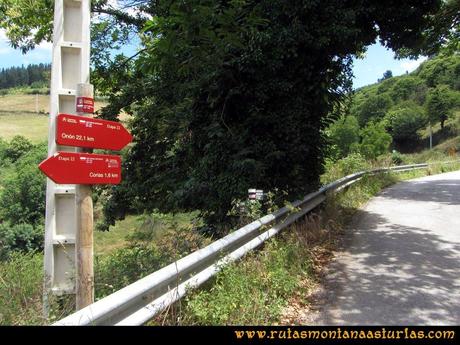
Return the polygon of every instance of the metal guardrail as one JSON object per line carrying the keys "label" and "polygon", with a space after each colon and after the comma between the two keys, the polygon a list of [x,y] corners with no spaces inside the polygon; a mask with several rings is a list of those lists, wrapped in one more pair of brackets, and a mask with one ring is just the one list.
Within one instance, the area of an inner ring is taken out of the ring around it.
{"label": "metal guardrail", "polygon": [[[53,325],[142,325],[183,297],[190,289],[198,287],[221,270],[224,265],[240,258],[316,207],[324,201],[328,192],[336,192],[356,182],[366,175],[371,175],[391,171],[399,172],[426,168],[431,164],[440,163],[422,163],[363,171],[349,175],[324,186],[317,191],[309,194],[302,199],[280,209],[257,220],[161,269],[94,303],[58,321]],[[444,164],[455,163],[459,161],[439,162]],[[265,226],[272,223],[276,223],[267,230]]]}

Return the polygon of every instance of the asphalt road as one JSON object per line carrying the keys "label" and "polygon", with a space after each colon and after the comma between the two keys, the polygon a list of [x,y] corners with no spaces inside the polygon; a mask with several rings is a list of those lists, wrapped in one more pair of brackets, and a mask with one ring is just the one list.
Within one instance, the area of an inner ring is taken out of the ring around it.
{"label": "asphalt road", "polygon": [[360,213],[348,231],[343,247],[331,264],[325,279],[324,287],[318,298],[317,312],[310,315],[304,324],[330,325],[452,325],[460,323],[460,171],[416,179],[394,185],[372,199]]}

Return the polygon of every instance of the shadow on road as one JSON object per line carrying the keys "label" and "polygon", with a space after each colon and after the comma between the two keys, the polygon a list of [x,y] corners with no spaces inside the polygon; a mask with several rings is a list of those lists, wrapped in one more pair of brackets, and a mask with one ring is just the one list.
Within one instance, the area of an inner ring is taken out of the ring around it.
{"label": "shadow on road", "polygon": [[[328,274],[325,279],[326,299],[323,303],[327,306],[320,313],[317,324],[397,324],[458,324],[460,317],[460,243],[446,241],[429,231],[419,228],[392,224],[379,214],[361,210],[356,218],[361,220],[347,237],[344,247],[345,253],[332,263]],[[430,201],[458,203],[453,196],[449,202],[451,194],[460,193],[460,183],[453,186],[453,180],[441,180],[437,183],[438,191],[429,197]],[[403,200],[412,196],[403,193],[397,197]],[[424,184],[420,182],[420,188],[424,188]],[[421,200],[417,195],[416,200]]]}
{"label": "shadow on road", "polygon": [[460,179],[442,179],[444,180],[428,181],[411,181],[399,183],[396,185],[383,191],[380,195],[383,197],[401,200],[426,201],[434,202],[451,205],[460,205]]}

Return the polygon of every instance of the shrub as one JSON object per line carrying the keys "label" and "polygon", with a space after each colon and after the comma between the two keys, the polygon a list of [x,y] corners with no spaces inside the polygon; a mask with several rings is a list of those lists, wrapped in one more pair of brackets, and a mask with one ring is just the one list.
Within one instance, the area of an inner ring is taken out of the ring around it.
{"label": "shrub", "polygon": [[8,143],[5,141],[0,137],[0,166],[4,164],[4,160],[6,159],[6,152],[8,147]]}
{"label": "shrub", "polygon": [[153,272],[163,267],[165,261],[160,252],[153,246],[139,245],[135,245],[129,248],[118,249],[108,256],[104,257],[96,257],[95,262],[95,287],[96,299],[101,298],[120,289]]}
{"label": "shrub", "polygon": [[128,240],[132,242],[130,247],[116,250],[108,256],[101,257],[97,257],[95,263],[95,273],[96,295],[98,299],[120,289],[153,272],[198,249],[209,242],[190,227],[177,226],[173,223],[168,223],[158,215],[146,217],[144,223],[138,231],[128,237]]}
{"label": "shrub", "polygon": [[42,226],[34,226],[30,224],[19,224],[11,226],[8,222],[0,224],[0,260],[5,260],[10,256],[13,251],[20,251],[25,253],[30,252],[41,251],[43,247],[44,230]]}
{"label": "shrub", "polygon": [[322,175],[321,179],[322,183],[329,183],[347,175],[360,171],[366,170],[370,168],[370,164],[366,160],[360,153],[356,152],[351,154],[346,157],[336,161],[327,160],[325,167],[326,173]]}
{"label": "shrub", "polygon": [[379,156],[387,152],[392,141],[391,135],[386,132],[385,128],[385,124],[381,122],[376,123],[372,122],[365,127],[360,131],[361,138],[361,142],[359,145],[359,150],[362,155],[369,159],[375,159]]}
{"label": "shrub", "polygon": [[29,140],[22,136],[17,135],[12,138],[8,145],[5,152],[5,156],[10,159],[14,162],[17,160],[26,153],[30,151],[33,147],[33,145]]}
{"label": "shrub", "polygon": [[403,163],[404,159],[403,155],[399,152],[394,150],[392,153],[391,158],[393,164],[396,165],[401,165]]}
{"label": "shrub", "polygon": [[344,157],[348,155],[351,151],[352,145],[359,142],[359,127],[358,120],[353,116],[347,116],[342,118],[335,122],[329,127],[328,132],[332,145],[336,146],[336,152],[332,155],[338,158]]}
{"label": "shrub", "polygon": [[37,167],[38,163],[46,157],[46,148],[44,145],[36,147],[16,161],[14,171],[4,178],[2,184],[4,188],[0,190],[0,219],[4,221],[9,221],[12,225],[24,223],[35,225],[43,221],[45,209],[46,178]]}
{"label": "shrub", "polygon": [[401,100],[408,100],[410,96],[420,90],[420,86],[424,84],[423,80],[416,76],[400,76],[394,84],[391,91],[390,95],[394,101]]}

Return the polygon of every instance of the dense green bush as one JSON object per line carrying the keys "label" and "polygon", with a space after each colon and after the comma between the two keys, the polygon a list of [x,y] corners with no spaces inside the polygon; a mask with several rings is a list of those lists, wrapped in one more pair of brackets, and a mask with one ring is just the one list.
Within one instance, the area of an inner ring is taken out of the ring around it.
{"label": "dense green bush", "polygon": [[95,262],[95,285],[96,299],[101,298],[120,289],[157,270],[163,266],[165,262],[161,254],[154,246],[137,245],[129,248],[118,249],[108,256],[100,257],[96,257]]}
{"label": "dense green bush", "polygon": [[371,121],[378,121],[382,119],[393,104],[391,97],[385,93],[384,94],[374,95],[370,96],[361,106],[357,114],[360,126],[363,126],[367,124]]}
{"label": "dense green bush", "polygon": [[29,152],[21,154],[21,157],[14,164],[14,169],[0,182],[3,188],[0,191],[0,221],[9,221],[11,225],[26,223],[34,225],[39,224],[43,220],[45,211],[46,179],[37,166],[46,156],[46,145],[40,145],[28,150]]}
{"label": "dense green bush", "polygon": [[419,91],[423,90],[422,86],[424,83],[424,81],[416,76],[408,75],[410,76],[403,76],[397,79],[392,88],[390,94],[394,102],[400,101],[400,100],[404,101],[409,99],[413,94]]}
{"label": "dense green bush", "polygon": [[370,122],[367,126],[361,129],[360,134],[361,138],[361,142],[359,145],[359,150],[366,158],[371,159],[375,159],[379,156],[387,152],[392,141],[391,135],[386,132],[384,122]]}
{"label": "dense green bush", "polygon": [[12,138],[7,147],[5,151],[5,157],[9,159],[14,162],[33,148],[33,144],[27,139],[23,136],[17,135]]}
{"label": "dense green bush", "polygon": [[460,82],[460,58],[456,53],[451,56],[441,56],[427,61],[421,65],[416,74],[419,78],[424,79],[428,87],[433,88],[441,84],[449,85],[450,88],[459,90]]}
{"label": "dense green bush", "polygon": [[347,156],[351,151],[353,145],[359,142],[359,126],[358,121],[355,116],[349,116],[343,117],[332,124],[328,129],[329,138],[332,145],[331,156],[339,158]]}
{"label": "dense green bush", "polygon": [[369,163],[364,156],[357,152],[355,152],[341,159],[337,160],[327,160],[325,166],[325,172],[321,178],[321,182],[324,184],[332,182],[345,176],[353,173],[369,169],[371,167]]}
{"label": "dense green bush", "polygon": [[394,150],[391,155],[391,159],[393,164],[396,165],[401,165],[404,161],[404,156],[399,152],[395,150]]}
{"label": "dense green bush", "polygon": [[12,253],[19,251],[24,253],[31,252],[41,251],[43,248],[44,234],[44,230],[42,226],[34,226],[30,224],[23,224],[11,225],[8,222],[0,223],[0,260],[7,260]]}
{"label": "dense green bush", "polygon": [[396,109],[389,112],[386,116],[389,121],[389,125],[391,129],[391,134],[394,140],[400,142],[414,141],[420,138],[417,132],[419,130],[426,126],[427,122],[427,118],[423,108],[413,105],[412,107],[408,107]]}

